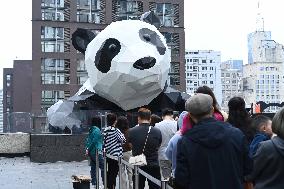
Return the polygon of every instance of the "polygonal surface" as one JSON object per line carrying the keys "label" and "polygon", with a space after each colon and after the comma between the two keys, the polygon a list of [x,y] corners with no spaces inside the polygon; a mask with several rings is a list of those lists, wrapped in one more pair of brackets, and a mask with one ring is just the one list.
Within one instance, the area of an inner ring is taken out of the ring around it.
{"label": "polygonal surface", "polygon": [[[125,20],[123,21],[115,22],[111,24],[95,37],[88,46],[85,55],[85,60],[86,66],[90,80],[89,85],[84,87],[94,89],[95,93],[104,98],[116,104],[124,110],[128,110],[147,105],[163,91],[167,79],[170,66],[170,53],[167,47],[166,42],[163,36],[153,25],[137,20]],[[144,39],[143,34],[149,35],[149,40]]]}
{"label": "polygonal surface", "polygon": [[145,22],[150,23],[156,27],[159,28],[161,26],[161,22],[159,18],[160,17],[157,17],[153,11],[149,11],[145,13],[141,16],[141,20],[143,20]]}

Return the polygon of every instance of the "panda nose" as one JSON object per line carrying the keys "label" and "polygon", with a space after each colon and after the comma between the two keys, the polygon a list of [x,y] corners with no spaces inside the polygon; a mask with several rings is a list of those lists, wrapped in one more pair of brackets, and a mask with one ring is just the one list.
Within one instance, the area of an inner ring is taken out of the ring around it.
{"label": "panda nose", "polygon": [[154,66],[156,62],[156,59],[152,57],[146,57],[142,58],[136,61],[133,66],[134,68],[142,70],[147,69],[148,69]]}

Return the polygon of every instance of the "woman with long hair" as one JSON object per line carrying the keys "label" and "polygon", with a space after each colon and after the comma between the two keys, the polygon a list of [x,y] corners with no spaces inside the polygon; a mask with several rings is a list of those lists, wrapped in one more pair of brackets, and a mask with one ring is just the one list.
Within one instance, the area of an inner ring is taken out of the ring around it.
{"label": "woman with long hair", "polygon": [[255,133],[253,128],[252,127],[252,119],[247,111],[245,107],[245,102],[243,98],[239,97],[232,97],[228,103],[229,110],[229,114],[227,122],[228,122],[235,127],[239,128],[243,133],[246,137],[248,144],[250,144],[253,139]]}
{"label": "woman with long hair", "polygon": [[[214,112],[213,115],[215,118],[216,119],[220,121],[225,121],[223,113],[220,109],[215,96],[212,90],[207,86],[200,86],[196,91],[196,93],[200,93],[210,95],[212,97],[213,101]],[[184,135],[191,127],[192,129],[193,124],[194,124],[190,118],[189,114],[187,114],[183,119],[183,123],[181,129],[181,134]]]}

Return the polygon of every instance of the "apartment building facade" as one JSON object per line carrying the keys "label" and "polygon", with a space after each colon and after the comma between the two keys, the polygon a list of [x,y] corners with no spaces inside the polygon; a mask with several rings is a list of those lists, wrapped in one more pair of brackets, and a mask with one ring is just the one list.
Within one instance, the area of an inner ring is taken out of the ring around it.
{"label": "apartment building facade", "polygon": [[242,74],[243,65],[243,61],[241,60],[227,60],[229,61],[222,62],[221,65],[221,73],[222,93],[222,102],[221,106],[224,111],[228,111],[228,103],[231,98],[236,96],[243,97],[243,87],[242,80],[243,72]]}
{"label": "apartment building facade", "polygon": [[221,104],[222,100],[222,96],[221,73],[221,54],[219,51],[207,50],[189,50],[191,51],[186,51],[185,56],[186,65],[185,63],[186,75],[186,92],[191,95],[193,95],[198,87],[200,86],[204,86],[205,85],[211,88],[214,93],[219,104]]}

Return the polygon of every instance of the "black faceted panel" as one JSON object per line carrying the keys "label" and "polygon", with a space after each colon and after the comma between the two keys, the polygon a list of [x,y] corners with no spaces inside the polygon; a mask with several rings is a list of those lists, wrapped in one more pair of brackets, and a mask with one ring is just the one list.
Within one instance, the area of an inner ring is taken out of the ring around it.
{"label": "black faceted panel", "polygon": [[161,27],[161,23],[159,17],[156,15],[155,14],[153,11],[149,11],[149,12],[144,13],[141,18],[142,21],[143,19],[143,21],[153,25],[157,28],[160,28]]}
{"label": "black faceted panel", "polygon": [[156,62],[156,59],[152,57],[146,57],[142,58],[136,61],[133,65],[134,68],[142,70],[147,69],[148,69],[154,66]]}
{"label": "black faceted panel", "polygon": [[166,47],[165,46],[161,40],[159,36],[156,32],[151,30],[147,28],[143,28],[139,30],[139,36],[141,40],[151,44],[155,46],[160,55],[164,55],[166,51]]}
{"label": "black faceted panel", "polygon": [[120,52],[121,46],[119,41],[118,40],[113,38],[109,38],[103,43],[101,47],[98,51],[95,58],[95,65],[99,71],[103,72],[101,73],[106,73],[110,70],[111,64],[112,59]]}
{"label": "black faceted panel", "polygon": [[91,31],[86,29],[78,28],[72,35],[72,43],[75,49],[79,51],[84,54],[85,54],[85,52],[89,43],[94,39],[96,35]]}

